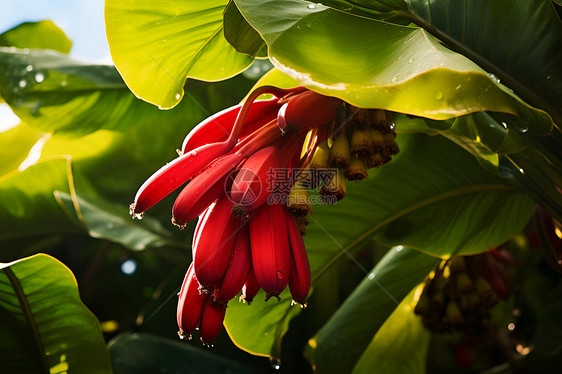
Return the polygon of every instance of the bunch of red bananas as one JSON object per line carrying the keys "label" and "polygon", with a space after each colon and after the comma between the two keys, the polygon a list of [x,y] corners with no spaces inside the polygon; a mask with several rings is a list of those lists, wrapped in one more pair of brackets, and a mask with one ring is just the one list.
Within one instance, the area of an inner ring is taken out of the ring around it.
{"label": "bunch of red bananas", "polygon": [[[177,317],[180,337],[189,336],[198,327],[204,344],[211,345],[221,331],[227,303],[241,291],[241,299],[250,302],[261,287],[268,297],[278,297],[288,284],[294,302],[304,306],[309,292],[311,280],[309,262],[301,234],[303,213],[293,209],[289,211],[290,203],[285,199],[271,199],[273,194],[291,196],[302,170],[307,170],[324,143],[327,150],[328,133],[346,134],[346,112],[351,108],[337,98],[324,96],[301,87],[286,89],[264,86],[252,92],[242,104],[225,110],[205,120],[189,133],[183,144],[180,157],[167,164],[151,176],[140,188],[131,207],[131,214],[140,219],[145,211],[170,193],[188,182],[175,200],[172,222],[182,228],[194,218],[199,217],[192,245],[192,263],[185,277],[179,296]],[[397,150],[392,129],[392,146],[386,154],[395,154]],[[338,185],[336,172],[324,185]],[[378,163],[371,163],[372,167],[381,165],[383,157],[388,161],[390,156],[377,155]],[[262,94],[274,95],[271,100],[255,100]],[[360,155],[372,158],[374,147],[371,151]],[[346,170],[351,163],[348,149]],[[341,154],[342,144],[336,147]],[[379,111],[384,119],[389,117]]]}

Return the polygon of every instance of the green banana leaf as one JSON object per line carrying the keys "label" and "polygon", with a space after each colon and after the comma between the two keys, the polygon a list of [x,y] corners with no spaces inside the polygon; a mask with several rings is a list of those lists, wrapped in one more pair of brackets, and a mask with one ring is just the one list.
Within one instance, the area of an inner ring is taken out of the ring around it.
{"label": "green banana leaf", "polygon": [[562,121],[562,72],[560,68],[562,61],[562,24],[550,0],[523,0],[493,1],[477,0],[468,2],[461,0],[445,1],[433,0],[414,0],[386,2],[387,8],[382,10],[378,1],[355,1],[327,0],[326,4],[346,12],[350,12],[364,16],[384,19],[388,22],[412,22],[422,27],[442,41],[451,49],[466,56],[487,71],[493,74],[530,104],[548,112],[559,126]]}
{"label": "green banana leaf", "polygon": [[431,333],[423,327],[420,318],[415,315],[413,311],[416,304],[415,295],[416,287],[400,304],[388,318],[377,332],[372,340],[353,369],[353,374],[372,373],[374,367],[379,373],[423,374],[427,371],[425,366]]}
{"label": "green banana leaf", "polygon": [[254,58],[238,52],[223,37],[223,13],[228,1],[189,1],[173,0],[165,3],[136,0],[108,0],[105,4],[105,15],[107,35],[113,60],[128,86],[137,96],[164,109],[168,109],[177,105],[183,97],[186,78],[190,77],[207,81],[218,81],[234,76],[247,68]]}
{"label": "green banana leaf", "polygon": [[78,62],[65,55],[52,51],[0,48],[0,93],[16,114],[30,125],[47,132],[64,132],[78,136],[84,135],[100,129],[106,129],[124,131],[148,122],[165,121],[175,119],[179,113],[171,112],[163,112],[152,106],[137,99],[127,88],[114,67],[106,65],[91,65]]}
{"label": "green banana leaf", "polygon": [[383,21],[361,17],[302,0],[275,0],[257,3],[249,0],[237,0],[236,4],[245,18],[268,44],[270,59],[278,69],[298,80],[304,85],[318,92],[338,97],[356,106],[382,108],[398,112],[440,120],[474,112],[487,110],[515,114],[534,124],[529,131],[542,134],[550,133],[552,121],[549,115],[528,105],[472,61],[442,46],[438,40],[421,28],[388,23]]}
{"label": "green banana leaf", "polygon": [[3,161],[0,164],[0,177],[18,168],[23,161],[28,157],[29,152],[33,146],[44,134],[38,130],[23,124],[21,124],[13,128],[0,134],[0,159]]}
{"label": "green banana leaf", "polygon": [[2,337],[0,341],[0,367],[4,373],[16,373],[20,374],[77,372],[86,374],[91,373],[112,373],[109,355],[97,319],[81,302],[74,277],[68,268],[54,258],[41,254],[6,264],[0,264],[0,333]]}
{"label": "green banana leaf", "polygon": [[0,35],[0,46],[10,46],[18,48],[39,49],[49,49],[65,53],[69,53],[73,42],[67,37],[63,31],[59,28],[50,20],[45,20],[36,22],[25,22],[1,34]]}
{"label": "green banana leaf", "polygon": [[[0,178],[0,195],[4,198],[0,208],[0,238],[2,242],[12,241],[13,245],[25,238],[31,238],[57,234],[75,234],[81,231],[59,207],[53,195],[53,190],[61,190],[70,193],[72,186],[72,174],[70,174],[70,160],[65,157],[59,157],[33,165],[20,172],[16,171],[7,174]],[[13,251],[20,251],[22,248],[13,248],[3,245],[0,258],[4,260],[21,257]]]}

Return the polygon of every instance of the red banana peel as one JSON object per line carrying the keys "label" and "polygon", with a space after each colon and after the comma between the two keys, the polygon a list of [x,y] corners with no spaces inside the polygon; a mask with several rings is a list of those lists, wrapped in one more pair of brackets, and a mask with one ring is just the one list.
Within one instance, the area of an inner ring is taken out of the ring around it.
{"label": "red banana peel", "polygon": [[248,304],[252,304],[251,303],[258,292],[260,288],[260,286],[255,276],[253,269],[253,265],[251,263],[248,273],[247,278],[242,289],[241,295],[239,300],[247,302]]}
{"label": "red banana peel", "polygon": [[237,167],[244,158],[241,154],[233,153],[224,156],[216,160],[204,170],[190,181],[177,197],[172,210],[173,222],[179,226],[183,226],[196,217],[222,194],[225,192],[225,182],[229,173]]}
{"label": "red banana peel", "polygon": [[290,98],[287,102],[287,106],[280,111],[278,117],[279,123],[286,127],[295,126],[307,132],[311,129],[326,124],[332,120],[336,114],[341,103],[340,99],[334,97],[324,96],[312,91],[307,91]]}
{"label": "red banana peel", "polygon": [[[184,140],[181,148],[183,153],[187,153],[192,150],[206,144],[223,141],[227,139],[232,129],[243,104],[242,103],[236,106],[231,107],[219,112],[203,121],[190,131]],[[275,118],[279,107],[278,98],[273,98],[275,99],[255,101],[249,110],[240,133],[240,137],[244,137],[255,131],[264,124]]]}
{"label": "red banana peel", "polygon": [[180,291],[177,309],[177,322],[179,329],[180,338],[187,334],[191,339],[191,334],[200,323],[202,310],[208,296],[207,294],[200,292],[200,286],[195,274],[193,264],[191,264],[186,274]]}
{"label": "red banana peel", "polygon": [[246,223],[243,228],[240,229],[232,255],[227,270],[220,288],[216,289],[215,288],[214,297],[215,302],[226,303],[233,298],[240,292],[246,281],[250,268],[252,259],[251,259],[249,227]]}
{"label": "red banana peel", "polygon": [[232,209],[233,205],[229,198],[224,195],[218,199],[216,203],[209,208],[209,212],[205,216],[197,225],[201,225],[194,238],[193,253],[193,261],[196,274],[200,284],[206,289],[211,290],[220,285],[227,269],[229,262],[231,253],[235,244],[238,229],[241,223],[240,219],[232,213]]}
{"label": "red banana peel", "polygon": [[291,270],[289,280],[289,288],[294,301],[304,307],[310,290],[311,282],[311,272],[307,254],[303,239],[298,225],[294,216],[288,213],[286,215],[291,251]]}
{"label": "red banana peel", "polygon": [[233,182],[231,190],[231,198],[245,213],[249,213],[255,210],[264,204],[272,191],[275,172],[280,166],[279,149],[274,146],[269,146],[259,150],[250,156],[242,165]]}
{"label": "red banana peel", "polygon": [[201,318],[200,327],[201,340],[206,346],[211,346],[218,336],[222,328],[226,310],[227,304],[222,304],[213,302],[211,297],[209,297],[204,305]]}
{"label": "red banana peel", "polygon": [[289,281],[290,269],[290,247],[285,216],[285,208],[280,204],[264,204],[250,219],[250,232],[251,240],[253,269],[257,280],[260,286],[267,294],[268,299],[272,296],[277,297],[286,287]]}

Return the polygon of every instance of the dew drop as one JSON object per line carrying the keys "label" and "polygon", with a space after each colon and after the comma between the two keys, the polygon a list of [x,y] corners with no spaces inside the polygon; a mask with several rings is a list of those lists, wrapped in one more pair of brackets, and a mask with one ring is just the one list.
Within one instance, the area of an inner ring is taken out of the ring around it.
{"label": "dew drop", "polygon": [[300,30],[301,28],[298,24],[297,26],[297,30]]}
{"label": "dew drop", "polygon": [[24,80],[20,80],[18,84],[20,88],[25,88],[27,86],[27,82]]}
{"label": "dew drop", "polygon": [[33,70],[33,66],[31,65],[27,65],[26,67],[26,71],[29,72]]}
{"label": "dew drop", "polygon": [[547,80],[550,80],[551,78],[550,74],[549,76],[546,77]]}
{"label": "dew drop", "polygon": [[34,78],[37,83],[40,83],[44,81],[45,77],[43,73],[36,73]]}
{"label": "dew drop", "polygon": [[435,100],[439,100],[438,101],[443,99],[443,93],[441,91],[437,91],[434,96]]}
{"label": "dew drop", "polygon": [[179,100],[181,96],[180,93],[177,93],[175,96],[176,100]]}
{"label": "dew drop", "polygon": [[495,75],[490,73],[491,74],[488,74],[489,77],[497,83],[500,83],[500,79],[496,76]]}
{"label": "dew drop", "polygon": [[455,89],[456,90],[458,90],[463,86],[460,84],[456,86]]}
{"label": "dew drop", "polygon": [[396,83],[398,81],[398,77],[396,76],[394,77],[393,77],[391,81],[394,83]]}
{"label": "dew drop", "polygon": [[275,358],[271,357],[270,360],[270,364],[272,367],[272,368],[276,370],[280,370],[281,366],[281,362],[280,359]]}
{"label": "dew drop", "polygon": [[413,62],[413,58],[410,58],[408,61],[408,63],[412,63]]}
{"label": "dew drop", "polygon": [[106,229],[108,230],[112,230],[114,228],[114,224],[112,222],[108,222],[106,225]]}
{"label": "dew drop", "polygon": [[312,4],[310,4],[306,7],[309,9],[315,9],[316,7],[316,5]]}
{"label": "dew drop", "polygon": [[190,152],[190,156],[193,157],[197,156],[198,152],[197,154],[197,151],[194,150]]}
{"label": "dew drop", "polygon": [[369,273],[368,278],[371,280],[375,278],[375,274],[373,273]]}
{"label": "dew drop", "polygon": [[283,272],[281,271],[277,271],[277,278],[281,280],[284,278]]}

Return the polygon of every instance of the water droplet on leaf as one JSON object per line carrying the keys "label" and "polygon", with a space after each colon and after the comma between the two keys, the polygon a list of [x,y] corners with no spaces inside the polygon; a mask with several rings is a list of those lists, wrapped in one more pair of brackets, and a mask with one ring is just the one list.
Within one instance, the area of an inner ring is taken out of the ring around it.
{"label": "water droplet on leaf", "polygon": [[284,276],[282,271],[277,271],[277,278],[281,280],[282,280]]}
{"label": "water droplet on leaf", "polygon": [[443,99],[443,93],[441,91],[437,91],[434,96],[435,99],[438,100],[438,101]]}
{"label": "water droplet on leaf", "polygon": [[272,368],[276,370],[280,370],[281,366],[281,362],[280,359],[275,358],[271,357],[270,360],[270,364],[272,367]]}
{"label": "water droplet on leaf", "polygon": [[490,73],[491,74],[488,74],[489,77],[497,83],[500,83],[500,79],[496,76],[495,75]]}
{"label": "water droplet on leaf", "polygon": [[20,80],[18,84],[20,88],[25,88],[27,86],[27,82],[24,80]]}
{"label": "water droplet on leaf", "polygon": [[33,70],[33,66],[31,65],[27,65],[26,70],[28,72],[32,71]]}
{"label": "water droplet on leaf", "polygon": [[36,73],[34,78],[37,83],[40,83],[44,81],[45,77],[43,73]]}
{"label": "water droplet on leaf", "polygon": [[316,5],[312,4],[310,4],[306,7],[309,9],[315,9],[316,7]]}

